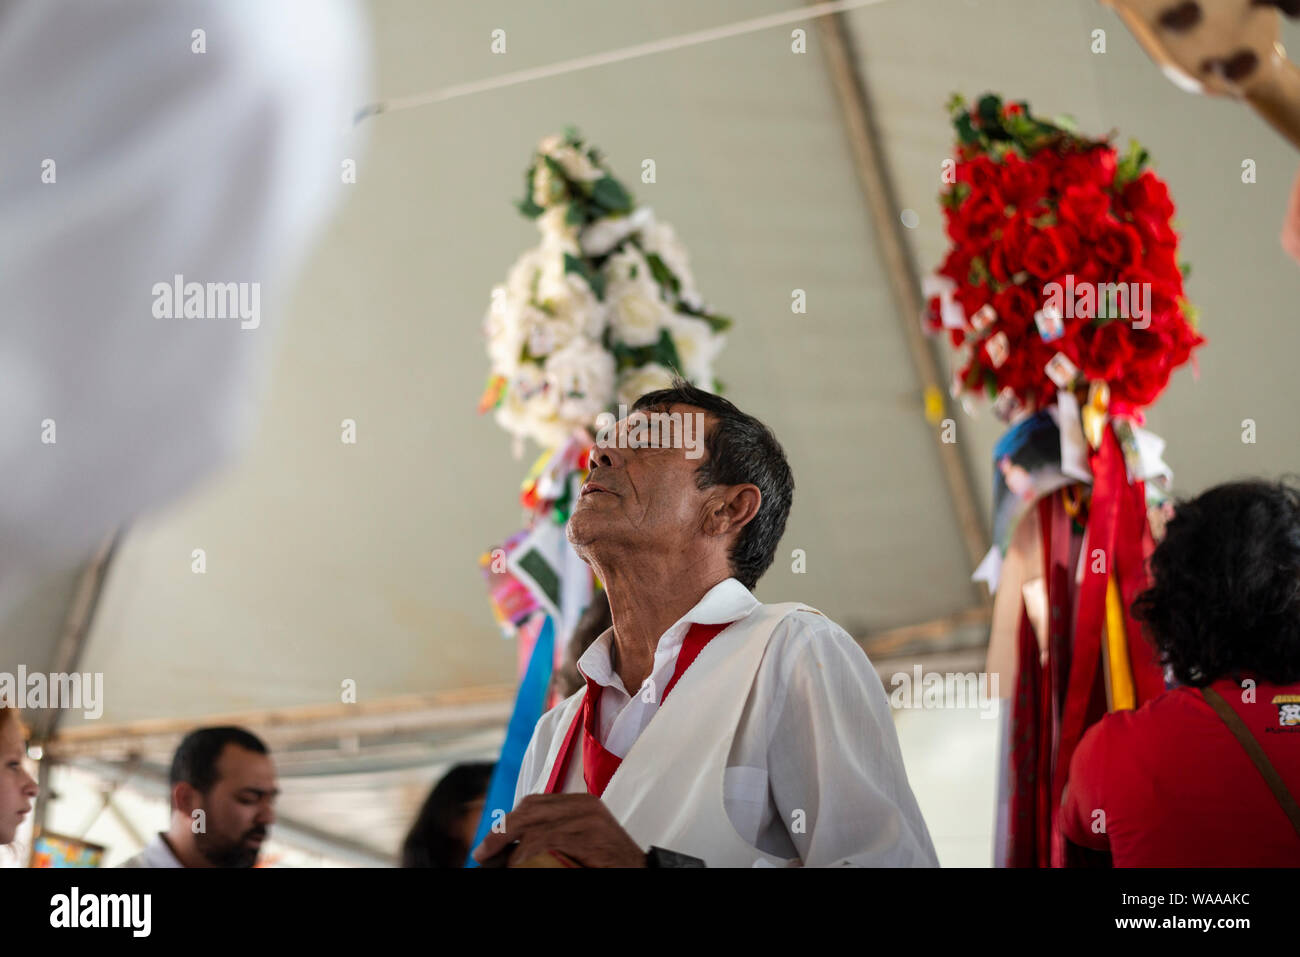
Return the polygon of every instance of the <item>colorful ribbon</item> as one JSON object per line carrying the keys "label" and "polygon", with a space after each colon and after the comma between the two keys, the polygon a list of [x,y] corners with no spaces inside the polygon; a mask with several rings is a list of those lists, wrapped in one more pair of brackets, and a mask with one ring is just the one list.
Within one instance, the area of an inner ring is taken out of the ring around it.
{"label": "colorful ribbon", "polygon": [[[551,617],[547,616],[532,652],[527,669],[518,690],[506,737],[487,792],[483,813],[470,850],[482,843],[490,830],[495,809],[507,813],[513,808],[514,796],[523,759],[536,725],[544,711],[554,660],[555,627]],[[479,866],[471,854],[466,862],[467,869]]]}

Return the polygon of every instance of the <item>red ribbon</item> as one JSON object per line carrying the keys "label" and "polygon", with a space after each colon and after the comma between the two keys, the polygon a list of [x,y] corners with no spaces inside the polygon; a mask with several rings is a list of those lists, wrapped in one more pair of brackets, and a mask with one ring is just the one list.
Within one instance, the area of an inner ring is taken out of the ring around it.
{"label": "red ribbon", "polygon": [[[1144,483],[1140,480],[1129,483],[1123,454],[1112,427],[1103,431],[1101,447],[1090,456],[1094,480],[1083,555],[1084,577],[1079,589],[1073,647],[1052,782],[1052,819],[1055,823],[1073,755],[1086,728],[1098,718],[1095,702],[1109,578],[1114,573],[1121,591],[1130,661],[1133,672],[1136,698],[1139,705],[1164,691],[1163,676],[1150,647],[1141,637],[1141,630],[1128,609],[1147,583],[1146,560],[1152,541],[1146,515]],[[1060,866],[1063,843],[1054,838],[1054,862]],[[1096,550],[1101,550],[1104,561],[1096,562]]]}
{"label": "red ribbon", "polygon": [[[571,723],[551,771],[544,793],[551,794],[561,791],[575,746],[578,729],[582,727],[583,773],[588,793],[601,796],[623,759],[605,749],[599,740],[599,701],[603,688],[588,677],[582,708]],[[679,651],[673,673],[660,699],[659,707],[663,707],[669,693],[708,643],[731,623],[717,624],[692,624]]]}

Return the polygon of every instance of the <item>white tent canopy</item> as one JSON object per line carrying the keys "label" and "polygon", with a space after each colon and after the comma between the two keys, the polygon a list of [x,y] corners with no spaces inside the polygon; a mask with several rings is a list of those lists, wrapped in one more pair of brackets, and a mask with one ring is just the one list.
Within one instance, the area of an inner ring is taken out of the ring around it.
{"label": "white tent canopy", "polygon": [[[955,647],[972,668],[986,627],[951,482],[945,480],[936,428],[923,415],[923,382],[903,331],[916,321],[891,292],[891,280],[915,283],[941,259],[946,244],[936,196],[953,137],[943,106],[951,93],[1001,92],[1047,115],[1071,113],[1083,130],[1141,138],[1170,186],[1204,335],[1199,379],[1183,369],[1149,417],[1184,494],[1239,475],[1275,476],[1294,467],[1300,424],[1278,393],[1292,379],[1300,334],[1291,314],[1300,274],[1276,241],[1296,159],[1281,138],[1241,106],[1186,95],[1164,80],[1111,11],[1090,0],[891,0],[846,13],[841,21],[866,100],[867,134],[882,163],[892,236],[874,227],[828,37],[810,20],[375,117],[350,198],[317,249],[284,325],[256,444],[236,467],[123,531],[75,667],[105,674],[104,715],[94,723],[68,713],[61,726],[84,760],[109,760],[136,748],[161,769],[183,725],[215,715],[244,716],[277,747],[289,805],[310,792],[312,775],[353,772],[389,782],[387,810],[357,838],[345,815],[321,800],[299,802],[302,823],[386,855],[438,769],[465,755],[493,756],[509,709],[517,653],[493,625],[477,557],[519,527],[518,486],[532,458],[513,459],[507,435],[473,410],[488,368],[479,325],[489,290],[536,234],[511,206],[535,141],[572,123],[599,147],[636,197],[677,228],[706,299],[735,322],[717,369],[731,399],[772,426],[784,444],[797,481],[793,512],[775,564],[757,589],[762,600],[805,600],[890,654]],[[613,7],[597,0],[450,6],[378,0],[371,6],[382,95],[435,89],[791,9],[795,0],[678,0]],[[6,655],[34,670],[52,667],[80,570],[67,570],[32,590],[0,625]],[[955,412],[963,477],[981,514],[991,503],[991,446],[1001,427],[986,407],[976,420]],[[341,420],[357,421],[356,445],[340,442]],[[339,699],[346,680],[359,692],[353,713]],[[490,53],[494,29],[506,30],[507,53]],[[656,183],[639,182],[643,159],[655,160]],[[793,290],[806,291],[807,314],[791,313]],[[794,28],[807,30],[807,53],[792,51]],[[1255,160],[1258,182],[1242,183],[1243,160]],[[1257,443],[1240,440],[1245,418],[1257,423]],[[205,550],[206,573],[192,572],[193,550]],[[1091,52],[1096,29],[1105,30],[1106,53]],[[792,570],[792,550],[806,553],[806,572]],[[886,253],[901,241],[903,271]]]}

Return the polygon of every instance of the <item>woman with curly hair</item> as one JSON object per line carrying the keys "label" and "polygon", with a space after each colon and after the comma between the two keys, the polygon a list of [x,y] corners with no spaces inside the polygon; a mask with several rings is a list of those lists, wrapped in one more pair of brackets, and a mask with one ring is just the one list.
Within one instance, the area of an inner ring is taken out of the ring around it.
{"label": "woman with curly hair", "polygon": [[36,782],[24,767],[25,748],[22,722],[16,709],[0,705],[0,846],[12,843],[18,829],[26,815],[31,811],[38,790]]}
{"label": "woman with curly hair", "polygon": [[1062,831],[1072,843],[1109,853],[1114,866],[1300,866],[1300,746],[1300,491],[1288,484],[1248,481],[1220,485],[1179,506],[1151,560],[1153,584],[1133,604],[1175,687],[1136,710],[1110,713],[1087,732],[1073,757],[1061,815]]}

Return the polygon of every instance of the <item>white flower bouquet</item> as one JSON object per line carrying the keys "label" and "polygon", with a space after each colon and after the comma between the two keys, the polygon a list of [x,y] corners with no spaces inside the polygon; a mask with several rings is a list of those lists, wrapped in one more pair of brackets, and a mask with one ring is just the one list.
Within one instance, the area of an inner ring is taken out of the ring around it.
{"label": "white flower bouquet", "polygon": [[495,410],[497,422],[515,437],[517,450],[528,437],[548,450],[562,444],[578,430],[594,431],[597,415],[670,383],[675,372],[705,390],[721,388],[712,371],[730,320],[706,308],[696,288],[685,250],[670,225],[656,220],[651,208],[637,207],[628,191],[608,171],[598,150],[586,147],[575,130],[542,139],[527,170],[525,198],[517,204],[521,213],[537,222],[542,241],[519,257],[504,282],[494,287],[483,325],[492,372],[479,411]]}

